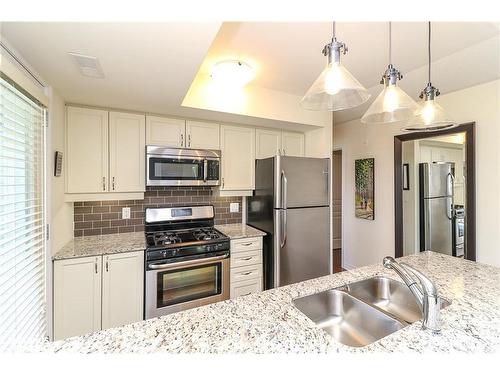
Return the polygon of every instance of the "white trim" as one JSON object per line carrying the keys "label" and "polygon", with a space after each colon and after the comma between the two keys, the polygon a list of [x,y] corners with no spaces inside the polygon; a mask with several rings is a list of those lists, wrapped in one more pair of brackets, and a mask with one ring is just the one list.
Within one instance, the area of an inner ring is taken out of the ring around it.
{"label": "white trim", "polygon": [[[49,98],[44,87],[40,86],[39,82],[35,81],[32,71],[27,72],[19,63],[15,63],[14,58],[3,49],[8,47],[8,52],[13,54],[16,52],[2,39],[2,46],[0,46],[0,61],[1,71],[20,86],[41,103],[48,108],[49,104]],[[15,59],[22,61],[24,60],[18,56],[20,55],[15,55]]]}

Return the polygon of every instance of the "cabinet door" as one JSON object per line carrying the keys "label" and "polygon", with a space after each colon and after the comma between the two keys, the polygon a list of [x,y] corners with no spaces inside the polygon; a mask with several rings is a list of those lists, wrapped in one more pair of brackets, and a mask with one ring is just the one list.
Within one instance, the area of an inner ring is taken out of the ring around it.
{"label": "cabinet door", "polygon": [[220,141],[219,132],[220,126],[217,124],[201,122],[191,121],[186,121],[186,136],[187,142],[186,146],[189,148],[198,149],[212,149],[216,150],[220,149]]}
{"label": "cabinet door", "polygon": [[96,257],[88,257],[54,261],[54,339],[58,340],[73,336],[81,335],[101,329],[101,276],[102,256]]}
{"label": "cabinet door", "polygon": [[265,158],[272,157],[279,154],[282,146],[281,143],[281,131],[270,130],[262,129],[256,129],[256,158],[261,159]]}
{"label": "cabinet door", "polygon": [[132,252],[108,255],[103,256],[102,320],[102,328],[105,329],[143,320],[143,291],[144,269],[144,251]]}
{"label": "cabinet door", "polygon": [[108,171],[108,111],[83,108],[71,107],[67,107],[66,148],[66,192],[71,193],[101,193],[109,190]]}
{"label": "cabinet door", "polygon": [[185,147],[185,120],[176,119],[152,116],[146,116],[146,144],[151,145],[177,147]]}
{"label": "cabinet door", "polygon": [[287,132],[283,131],[282,136],[282,144],[283,154],[287,156],[304,156],[304,145],[305,139],[304,134],[300,133],[291,132]]}
{"label": "cabinet door", "polygon": [[110,186],[109,191],[116,192],[141,192],[145,191],[145,115],[115,112],[110,112],[110,135],[109,150],[110,176]]}
{"label": "cabinet door", "polygon": [[221,173],[222,177],[221,190],[253,190],[255,185],[254,183],[255,157],[255,129],[244,127],[221,125],[221,149],[222,153],[221,160]]}

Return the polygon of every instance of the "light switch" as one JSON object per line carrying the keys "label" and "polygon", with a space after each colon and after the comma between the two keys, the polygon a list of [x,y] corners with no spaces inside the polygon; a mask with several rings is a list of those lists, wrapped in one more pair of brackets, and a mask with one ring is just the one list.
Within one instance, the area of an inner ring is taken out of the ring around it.
{"label": "light switch", "polygon": [[230,213],[235,213],[239,212],[239,203],[230,203]]}
{"label": "light switch", "polygon": [[122,219],[130,219],[131,214],[131,210],[130,207],[123,207],[122,210]]}

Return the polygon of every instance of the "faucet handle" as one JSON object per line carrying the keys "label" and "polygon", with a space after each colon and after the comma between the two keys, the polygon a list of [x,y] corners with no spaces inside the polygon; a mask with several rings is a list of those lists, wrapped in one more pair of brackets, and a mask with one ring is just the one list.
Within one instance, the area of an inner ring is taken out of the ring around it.
{"label": "faucet handle", "polygon": [[430,279],[421,272],[406,263],[403,262],[399,264],[406,270],[406,271],[410,273],[416,278],[417,278],[421,285],[424,293],[431,297],[438,297],[437,287],[435,285]]}

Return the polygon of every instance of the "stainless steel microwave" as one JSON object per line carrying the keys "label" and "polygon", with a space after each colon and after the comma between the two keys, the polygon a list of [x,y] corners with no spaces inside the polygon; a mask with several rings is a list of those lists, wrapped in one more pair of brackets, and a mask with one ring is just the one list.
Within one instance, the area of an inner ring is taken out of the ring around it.
{"label": "stainless steel microwave", "polygon": [[146,146],[146,186],[214,186],[219,185],[220,175],[220,164],[221,152],[218,150],[204,150],[172,148],[157,146]]}

